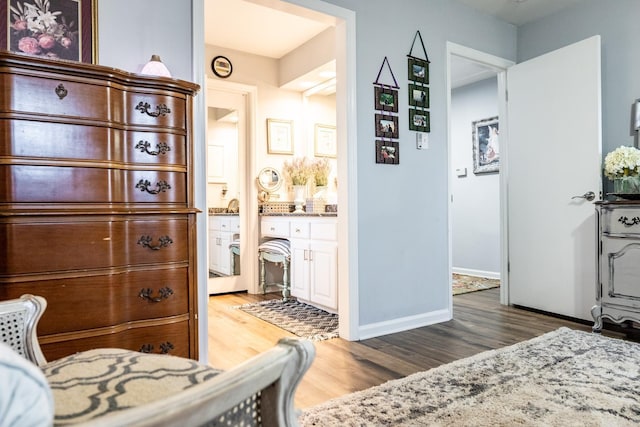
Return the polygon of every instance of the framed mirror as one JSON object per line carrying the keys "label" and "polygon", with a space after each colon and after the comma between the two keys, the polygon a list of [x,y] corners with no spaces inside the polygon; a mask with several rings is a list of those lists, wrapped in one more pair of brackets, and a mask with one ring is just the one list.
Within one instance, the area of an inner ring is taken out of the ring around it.
{"label": "framed mirror", "polygon": [[260,172],[257,179],[257,183],[260,189],[267,193],[271,193],[277,191],[281,187],[282,183],[282,176],[280,172],[274,168],[268,167],[264,167]]}

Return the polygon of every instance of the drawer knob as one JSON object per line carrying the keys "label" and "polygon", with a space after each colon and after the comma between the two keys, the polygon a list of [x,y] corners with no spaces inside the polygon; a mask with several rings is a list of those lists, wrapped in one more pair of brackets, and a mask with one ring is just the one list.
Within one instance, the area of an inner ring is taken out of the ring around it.
{"label": "drawer knob", "polygon": [[158,297],[152,297],[153,290],[149,288],[142,288],[139,294],[139,297],[150,302],[157,303],[169,298],[174,292],[171,288],[167,287],[162,287],[158,292]]}
{"label": "drawer knob", "polygon": [[150,236],[146,235],[145,236],[141,236],[137,243],[137,244],[141,245],[146,248],[153,250],[158,250],[162,248],[166,247],[173,243],[173,240],[168,236],[161,236],[159,239],[159,243],[156,247],[152,245],[152,240],[153,240]]}
{"label": "drawer knob", "polygon": [[142,113],[140,114],[147,114],[148,116],[155,117],[163,116],[172,112],[165,104],[161,104],[155,107],[155,111],[151,111],[151,105],[148,103],[142,101],[134,108]]}
{"label": "drawer knob", "polygon": [[67,90],[62,83],[55,88],[55,92],[56,94],[59,98],[61,100],[65,98],[67,96],[68,92]]}
{"label": "drawer knob", "polygon": [[150,181],[141,179],[136,185],[135,189],[139,189],[143,192],[146,192],[150,194],[155,195],[165,191],[172,188],[166,181],[162,180],[156,183],[156,188],[152,190]]}
{"label": "drawer knob", "polygon": [[137,149],[144,153],[154,156],[165,154],[169,151],[172,149],[165,143],[160,143],[156,144],[156,151],[150,151],[149,148],[152,145],[147,141],[140,140],[135,147]]}
{"label": "drawer knob", "polygon": [[619,218],[618,222],[619,222],[628,227],[640,224],[640,217],[634,217],[629,220],[630,219],[625,216],[623,216]]}

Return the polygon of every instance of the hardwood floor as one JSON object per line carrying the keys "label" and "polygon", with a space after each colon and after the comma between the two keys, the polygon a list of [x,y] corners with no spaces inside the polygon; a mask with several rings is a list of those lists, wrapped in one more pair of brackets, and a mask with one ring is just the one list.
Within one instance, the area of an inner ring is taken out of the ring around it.
{"label": "hardwood floor", "polygon": [[[499,288],[454,296],[454,319],[447,322],[357,342],[351,342],[338,338],[315,343],[316,358],[298,388],[295,400],[297,408],[306,408],[333,398],[476,354],[480,352],[521,342],[563,326],[586,331],[591,331],[590,324],[582,324],[522,309],[499,304]],[[272,347],[279,338],[294,335],[232,307],[246,303],[280,297],[277,293],[262,295],[252,295],[241,293],[210,297],[208,310],[209,322],[209,363],[217,368],[228,369],[255,355]],[[624,330],[604,330],[603,335],[624,337]]]}

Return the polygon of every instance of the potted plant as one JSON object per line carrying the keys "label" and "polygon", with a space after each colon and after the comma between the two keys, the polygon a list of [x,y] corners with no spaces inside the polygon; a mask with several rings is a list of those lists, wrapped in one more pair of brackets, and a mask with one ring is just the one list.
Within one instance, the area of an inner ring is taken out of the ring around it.
{"label": "potted plant", "polygon": [[283,172],[286,178],[290,181],[293,186],[294,192],[295,213],[300,213],[304,212],[302,208],[305,200],[305,194],[306,186],[313,173],[313,169],[312,166],[305,156],[301,158],[295,158],[291,161],[285,161],[283,165]]}

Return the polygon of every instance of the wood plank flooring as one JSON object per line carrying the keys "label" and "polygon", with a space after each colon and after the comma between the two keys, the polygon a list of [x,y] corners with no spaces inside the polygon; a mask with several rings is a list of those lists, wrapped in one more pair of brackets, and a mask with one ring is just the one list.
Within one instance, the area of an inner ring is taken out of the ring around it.
{"label": "wood plank flooring", "polygon": [[[521,342],[563,326],[586,331],[591,331],[590,324],[582,324],[522,309],[499,304],[499,288],[454,296],[454,319],[448,322],[357,342],[351,342],[338,338],[315,343],[316,358],[298,388],[295,400],[297,408],[306,408],[336,397],[356,391],[485,351]],[[208,310],[209,322],[209,363],[217,368],[229,369],[249,358],[272,347],[280,338],[294,335],[232,307],[250,302],[278,298],[278,293],[264,295],[254,295],[238,293],[210,297]],[[602,334],[625,338],[624,330],[619,328],[615,331],[605,330]]]}

